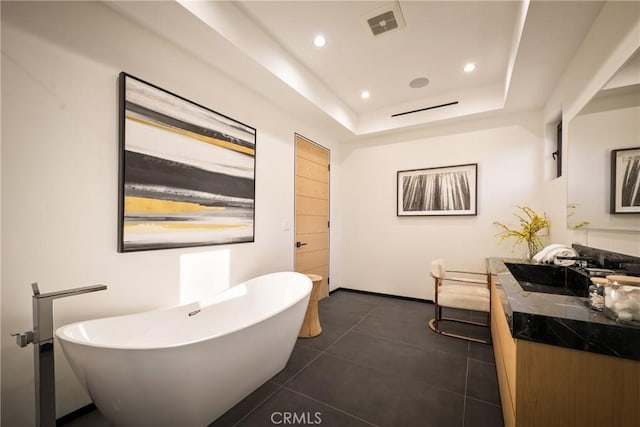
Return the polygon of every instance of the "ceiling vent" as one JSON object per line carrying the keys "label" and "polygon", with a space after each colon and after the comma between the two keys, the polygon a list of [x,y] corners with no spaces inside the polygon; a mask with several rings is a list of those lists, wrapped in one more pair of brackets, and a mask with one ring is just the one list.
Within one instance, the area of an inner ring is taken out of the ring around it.
{"label": "ceiling vent", "polygon": [[399,113],[393,114],[392,113],[391,117],[396,117],[425,111],[455,105],[459,103],[459,101],[454,101],[448,103],[437,105],[432,106],[414,110]]}
{"label": "ceiling vent", "polygon": [[378,8],[364,15],[363,16],[373,35],[376,36],[396,30],[400,29],[405,27],[405,23],[400,6],[399,2],[395,1]]}

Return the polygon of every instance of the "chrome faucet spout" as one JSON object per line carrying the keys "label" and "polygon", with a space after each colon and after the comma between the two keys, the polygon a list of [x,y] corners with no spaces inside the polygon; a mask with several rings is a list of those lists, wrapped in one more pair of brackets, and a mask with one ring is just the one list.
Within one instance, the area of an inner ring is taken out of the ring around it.
{"label": "chrome faucet spout", "polygon": [[53,300],[55,299],[99,291],[108,289],[105,285],[96,285],[52,292],[42,294],[39,291],[37,283],[33,283],[32,286],[34,294],[32,298],[33,308],[34,334],[34,343],[39,343],[48,341],[53,339]]}
{"label": "chrome faucet spout", "polygon": [[70,296],[99,291],[107,289],[106,285],[101,284],[58,291],[41,294],[38,287],[38,283],[34,283],[31,285],[34,293],[33,297],[37,299],[51,299],[51,300]]}

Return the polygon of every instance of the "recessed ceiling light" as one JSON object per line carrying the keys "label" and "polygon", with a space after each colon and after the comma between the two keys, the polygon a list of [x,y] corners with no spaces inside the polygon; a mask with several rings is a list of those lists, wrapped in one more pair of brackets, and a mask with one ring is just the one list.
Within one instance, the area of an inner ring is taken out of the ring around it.
{"label": "recessed ceiling light", "polygon": [[314,45],[317,47],[322,47],[326,45],[326,39],[323,35],[319,34],[315,36],[314,41]]}
{"label": "recessed ceiling light", "polygon": [[476,67],[477,66],[473,63],[467,63],[464,67],[464,71],[468,73],[474,71]]}
{"label": "recessed ceiling light", "polygon": [[361,92],[361,98],[364,99],[368,99],[370,97],[370,93],[367,91],[365,90]]}
{"label": "recessed ceiling light", "polygon": [[412,88],[420,88],[424,87],[429,83],[429,79],[425,77],[419,77],[414,79],[409,82],[409,86]]}

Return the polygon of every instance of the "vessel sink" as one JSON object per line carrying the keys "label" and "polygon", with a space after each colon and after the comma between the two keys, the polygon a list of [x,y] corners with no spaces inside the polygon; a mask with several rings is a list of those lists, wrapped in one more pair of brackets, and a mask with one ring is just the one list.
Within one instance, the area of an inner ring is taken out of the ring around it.
{"label": "vessel sink", "polygon": [[590,283],[590,278],[586,275],[569,267],[541,264],[509,263],[505,263],[505,265],[513,276],[524,290],[530,292],[535,292],[586,297],[588,292],[588,287]]}

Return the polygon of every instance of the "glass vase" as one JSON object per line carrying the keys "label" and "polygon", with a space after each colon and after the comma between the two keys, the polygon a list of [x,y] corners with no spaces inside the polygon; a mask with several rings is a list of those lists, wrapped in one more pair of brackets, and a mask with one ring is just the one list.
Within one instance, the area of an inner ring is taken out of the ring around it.
{"label": "glass vase", "polygon": [[529,259],[531,259],[539,252],[540,248],[537,242],[533,241],[527,241],[527,243]]}

